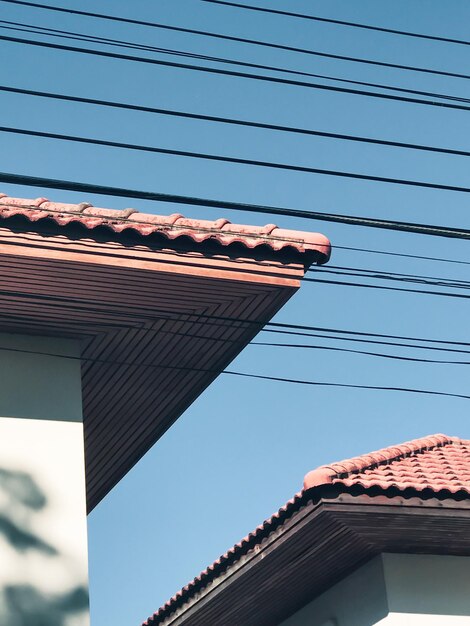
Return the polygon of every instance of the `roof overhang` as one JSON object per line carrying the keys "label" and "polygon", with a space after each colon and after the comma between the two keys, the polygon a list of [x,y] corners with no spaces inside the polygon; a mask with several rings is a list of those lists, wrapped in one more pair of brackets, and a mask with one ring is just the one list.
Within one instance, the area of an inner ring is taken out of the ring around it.
{"label": "roof overhang", "polygon": [[161,231],[150,222],[155,216],[148,215],[148,224],[141,233],[138,218],[135,227],[116,217],[116,212],[97,209],[95,217],[49,211],[20,207],[9,199],[10,205],[0,213],[0,274],[0,331],[75,337],[82,341],[82,377],[88,508],[93,508],[233,359],[298,288],[306,267],[313,262],[324,262],[329,256],[329,243],[321,249],[301,249],[298,242],[270,244],[269,237],[243,235],[246,239],[218,230],[185,228],[185,232]]}
{"label": "roof overhang", "polygon": [[470,555],[470,496],[464,493],[455,495],[393,490],[340,489],[337,485],[306,491],[295,498],[273,518],[250,535],[183,590],[146,622],[150,626],[205,626],[209,624],[222,624],[226,626],[273,626],[279,623],[370,559],[383,552],[461,555]]}

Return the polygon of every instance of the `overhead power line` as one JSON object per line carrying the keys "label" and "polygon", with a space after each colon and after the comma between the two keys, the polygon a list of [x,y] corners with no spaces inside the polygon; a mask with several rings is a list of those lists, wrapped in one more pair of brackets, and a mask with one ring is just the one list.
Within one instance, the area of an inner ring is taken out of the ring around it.
{"label": "overhead power line", "polygon": [[436,94],[432,97],[444,97],[454,100],[453,102],[446,102],[381,93],[357,89],[314,83],[286,78],[256,74],[232,70],[168,61],[145,57],[141,57],[106,51],[41,41],[1,35],[0,40],[19,44],[96,56],[149,64],[219,75],[293,86],[340,93],[344,93],[393,101],[468,111],[470,107],[463,104],[458,104],[458,100],[467,101],[455,96],[443,96]]}
{"label": "overhead power line", "polygon": [[230,370],[225,370],[221,371],[212,369],[179,366],[159,365],[152,363],[134,363],[123,361],[114,361],[106,359],[77,357],[50,352],[12,348],[0,346],[0,351],[31,354],[61,358],[69,360],[76,360],[86,363],[92,363],[109,364],[119,366],[125,366],[130,368],[141,367],[145,367],[153,369],[174,370],[185,372],[191,372],[217,374],[222,374],[254,379],[312,386],[337,387],[355,389],[386,391],[391,391],[436,396],[460,398],[470,400],[470,395],[438,391],[404,387],[369,385],[365,385],[324,381],[316,381],[249,373]]}
{"label": "overhead power line", "polygon": [[381,285],[354,282],[343,280],[331,280],[320,278],[309,278],[303,277],[302,281],[344,286],[364,288],[367,289],[379,289],[383,290],[424,295],[428,295],[464,299],[470,299],[470,295],[465,294],[444,292],[425,290],[420,290],[398,287],[393,287]]}
{"label": "overhead power line", "polygon": [[133,144],[78,136],[0,126],[0,132],[11,133],[37,137],[117,148],[190,158],[274,169],[322,175],[359,180],[432,189],[465,193],[470,193],[470,187],[466,187],[421,181],[372,175],[319,168],[268,161],[205,153],[137,144]]}
{"label": "overhead power line", "polygon": [[401,361],[417,362],[421,363],[438,364],[466,365],[470,365],[470,361],[457,361],[421,358],[415,357],[410,357],[399,355],[393,355],[369,351],[329,346],[306,344],[295,344],[268,342],[264,342],[252,341],[248,346],[256,346],[273,347],[294,349],[303,350],[313,349],[318,350],[331,351],[345,353],[349,353]]}
{"label": "overhead power line", "polygon": [[390,256],[394,257],[430,261],[435,262],[457,264],[470,265],[470,261],[467,261],[455,259],[439,257],[435,257],[395,252],[373,249],[352,247],[346,246],[334,245],[333,248],[355,252],[368,253],[372,254]]}
{"label": "overhead power line", "polygon": [[[470,365],[470,361],[460,361],[414,357],[340,347],[326,345],[300,344],[252,341],[249,346],[278,347],[303,349],[315,349],[329,351],[342,352],[395,360],[425,363],[435,364]],[[336,337],[329,335],[302,333],[291,333],[287,331],[270,330],[270,332],[286,334],[300,334],[304,336],[337,341],[355,341],[355,338],[347,337],[343,335],[350,334],[364,336],[392,338],[425,342],[433,344],[466,345],[470,344],[454,341],[437,340],[370,333],[339,330],[317,327],[318,331],[325,332],[344,333],[342,336]],[[157,329],[149,328],[144,328],[134,325],[115,324],[111,322],[101,322],[94,320],[92,325],[110,328],[125,328],[142,331],[146,333],[160,333],[167,335],[183,336],[189,338],[201,339],[207,342],[222,342],[229,343],[238,341],[229,339],[191,333],[165,329],[161,327]],[[469,350],[453,350],[441,347],[437,348],[433,345],[429,346],[415,346],[404,343],[389,343],[379,340],[379,344],[391,347],[399,346],[408,350],[415,348],[456,352],[470,354]],[[154,321],[160,320],[175,321],[155,314]],[[2,319],[17,320],[15,316],[2,314]],[[211,317],[201,322],[210,325]],[[361,343],[373,343],[375,342],[361,339]],[[288,325],[289,327],[304,328],[304,326]],[[260,332],[266,332],[267,328],[262,328]],[[267,325],[275,326],[277,325],[268,323]]]}
{"label": "overhead power line", "polygon": [[[359,272],[359,273],[370,276],[370,278],[385,278],[389,277],[393,279],[397,278],[421,283],[421,282],[439,285],[444,286],[459,286],[467,288],[470,288],[470,281],[466,280],[453,279],[424,275],[412,274],[408,274],[400,272],[392,272],[366,268],[360,268],[340,266],[336,266],[329,263],[327,267],[327,271],[338,271],[343,274]],[[307,269],[307,272],[314,272],[318,270],[316,268]]]}
{"label": "overhead power line", "polygon": [[222,373],[232,375],[276,382],[282,382],[294,384],[331,387],[340,387],[344,388],[357,389],[401,392],[419,394],[442,396],[453,397],[465,399],[470,399],[470,395],[458,394],[412,388],[386,386],[370,385],[362,385],[320,381],[302,380],[284,377],[279,377],[248,373],[226,370]]}
{"label": "overhead power line", "polygon": [[[165,310],[163,315],[157,310],[153,309],[146,312],[140,309],[138,317],[140,321],[144,320],[148,322],[162,321],[173,322],[186,322],[197,325],[222,327],[226,329],[229,323],[236,330],[252,327],[256,327],[257,331],[284,335],[308,337],[346,342],[360,343],[419,350],[446,352],[461,354],[470,354],[470,350],[453,347],[442,347],[442,344],[451,345],[469,346],[468,343],[398,336],[382,334],[331,329],[298,324],[273,322],[267,322],[260,328],[260,320],[243,319],[199,313],[191,313],[183,314],[189,319],[181,319],[181,311],[175,311]],[[157,334],[161,329],[145,328],[135,326],[135,317],[130,313],[126,313],[121,309],[114,311],[107,308],[100,308],[96,302],[83,298],[76,298],[72,302],[70,298],[40,294],[31,294],[10,290],[0,290],[1,301],[8,302],[8,298],[22,298],[25,304],[30,301],[41,304],[48,307],[66,309],[67,313],[78,312],[82,313],[91,311],[96,315],[104,315],[109,318],[116,315],[124,328],[131,328]],[[403,343],[403,341],[416,341],[433,345],[426,345]],[[123,324],[123,319],[130,318],[134,324],[130,326]],[[210,338],[206,341],[222,341],[218,338]],[[355,335],[353,337],[345,336],[347,334]],[[394,338],[401,341],[389,341]],[[336,334],[324,334],[328,332]]]}
{"label": "overhead power line", "polygon": [[[306,272],[331,273],[346,277],[358,277],[377,280],[385,280],[411,283],[466,290],[470,289],[470,282],[429,277],[421,277],[414,275],[386,272],[376,270],[360,269],[354,272],[352,268],[343,268],[335,269],[335,266],[327,266],[327,269],[317,270],[310,269]],[[468,299],[470,296],[458,294],[451,292],[431,291],[390,287],[384,287],[380,285],[371,285],[376,289],[381,289],[426,295],[463,298]],[[169,263],[173,265],[180,265],[184,270],[187,266],[208,269],[217,269],[217,266],[204,264],[200,262],[196,263],[187,260],[169,260],[158,258],[159,263]],[[344,285],[368,288],[372,287],[369,283],[353,283],[345,281],[336,281],[317,278],[312,280],[306,277],[298,279],[305,282],[322,283],[332,285]],[[278,268],[274,263],[264,267],[272,267],[272,271],[265,275],[279,278]],[[243,267],[244,261],[240,259],[236,265],[241,267],[235,267],[233,271],[246,273],[247,269]],[[8,201],[4,203],[0,200],[0,206],[8,207]],[[31,244],[17,244],[31,249]],[[66,215],[66,211],[57,211],[57,214]],[[87,213],[87,217],[92,218],[94,213]],[[114,258],[122,257],[115,251]],[[134,258],[138,260],[140,258],[138,254]],[[134,226],[138,223],[134,221]],[[9,245],[6,241],[4,245]]]}
{"label": "overhead power line", "polygon": [[[377,284],[350,282],[350,280],[331,280],[317,277],[314,280],[306,277],[299,278],[300,281],[321,284],[360,287],[358,288],[380,289],[389,291],[404,292],[411,294],[470,299],[469,295],[452,292],[424,290],[424,289],[419,290],[399,287],[390,287]],[[374,279],[416,283],[417,279],[411,279],[404,275],[390,275],[389,273],[379,274],[371,274],[366,271],[356,272],[348,272],[335,270],[324,269],[317,270],[317,274],[328,273],[338,274],[347,278],[356,276],[368,279]],[[456,281],[428,281],[420,280],[421,284],[450,288],[466,290],[470,289],[470,287],[467,283]],[[217,266],[206,266],[200,263],[195,264],[187,261],[172,261],[166,261],[174,265],[180,265],[184,268],[191,266],[196,267],[199,269],[206,267],[217,270]],[[275,265],[271,265],[273,271],[269,274],[272,276],[280,276],[275,270],[277,269]],[[59,211],[58,209],[57,214],[66,215],[68,211]],[[94,218],[93,213],[87,213],[87,218]],[[9,207],[8,203],[2,204],[0,198],[0,207],[3,206]],[[243,272],[244,268],[237,268],[234,270]],[[140,222],[133,221],[132,224],[136,226]],[[115,258],[120,258],[119,254],[115,252]],[[164,263],[165,259],[159,259],[159,263]],[[35,211],[38,207],[30,207]],[[3,244],[8,245],[7,239]],[[96,250],[93,250],[93,254],[97,254]],[[138,255],[133,258],[139,259]],[[69,214],[75,216],[74,212]],[[24,247],[33,247],[27,245]]]}
{"label": "overhead power line", "polygon": [[[326,327],[319,327],[310,325],[292,324],[273,322],[268,322],[265,326],[272,328],[309,331],[328,333],[335,333],[343,336],[348,335],[358,336],[363,338],[368,337],[386,339],[391,339],[405,341],[416,341],[433,344],[442,344],[464,346],[470,346],[470,342],[464,342],[448,340],[434,339],[410,336],[397,335],[359,331]],[[411,347],[406,344],[392,344],[404,347]],[[313,335],[318,338],[321,335]]]}
{"label": "overhead power line", "polygon": [[48,10],[50,11],[83,16],[123,23],[146,26],[175,32],[179,32],[247,44],[309,55],[318,57],[403,70],[457,78],[469,79],[470,75],[442,70],[419,67],[368,59],[330,53],[277,43],[207,31],[170,25],[143,20],[139,20],[117,16],[79,10],[19,0],[0,0],[1,2]]}
{"label": "overhead power line", "polygon": [[[470,265],[470,261],[467,261],[449,258],[427,256],[379,250],[334,244],[331,249],[344,250],[350,252],[372,253],[371,254],[390,256],[400,258],[412,259],[454,264],[463,265]],[[1,198],[0,203],[1,205]]]}
{"label": "overhead power line", "polygon": [[287,325],[287,329],[283,331],[282,327],[272,328],[269,324],[260,332],[273,333],[278,335],[297,336],[346,342],[377,345],[418,350],[431,350],[441,352],[448,352],[460,354],[470,354],[470,351],[457,348],[451,348],[436,346],[429,346],[414,344],[405,344],[401,342],[385,341],[376,338],[372,339],[356,337],[349,337],[315,333],[308,330],[296,330]]}
{"label": "overhead power line", "polygon": [[[173,316],[181,316],[181,311],[170,310],[166,309],[162,312],[152,309],[149,313],[139,312],[139,318],[148,321],[189,321],[193,324],[215,326],[227,328],[227,323],[237,328],[254,326],[262,332],[268,332],[278,334],[320,338],[333,340],[366,343],[396,347],[470,354],[470,350],[442,347],[442,345],[470,347],[470,343],[459,341],[387,334],[323,327],[294,323],[266,322],[261,329],[259,320],[242,319],[211,314],[195,313],[184,314],[192,319],[182,320]],[[65,307],[71,312],[92,310],[96,313],[102,313],[111,318],[114,313],[108,309],[98,309],[96,302],[83,298],[76,298],[72,302],[70,298],[40,294],[26,294],[18,291],[6,290],[0,290],[0,296],[4,301],[9,298],[22,298],[28,301],[38,301],[50,307],[58,306]],[[121,310],[116,314],[120,319],[119,326],[152,332],[160,332],[160,328],[156,329],[138,327],[134,324],[130,326],[123,325],[122,318],[133,318],[132,314],[126,314]],[[219,338],[206,338],[211,341],[221,341]],[[405,342],[420,342],[420,344],[402,343]],[[5,313],[1,313],[1,318],[5,317]],[[110,322],[106,326],[113,326]],[[419,345],[424,343],[432,345]],[[222,341],[230,341],[224,338]],[[400,341],[388,341],[391,339]]]}
{"label": "overhead power line", "polygon": [[402,142],[330,132],[325,131],[246,120],[201,114],[183,111],[132,104],[63,94],[26,89],[0,85],[0,91],[50,99],[81,103],[113,108],[143,112],[167,116],[219,123],[230,125],[270,130],[281,132],[356,142],[377,145],[460,156],[470,157],[470,151],[405,142]]}
{"label": "overhead power line", "polygon": [[[3,29],[50,36],[58,38],[67,39],[103,44],[109,46],[121,47],[167,55],[207,61],[250,68],[266,70],[272,72],[296,75],[343,83],[382,89],[396,92],[449,100],[459,102],[470,103],[469,98],[438,93],[364,81],[343,78],[281,67],[201,54],[190,52],[147,45],[121,40],[92,36],[86,34],[12,22],[0,20],[0,28]],[[5,26],[1,24],[15,24],[21,27]]]}
{"label": "overhead power line", "polygon": [[424,224],[379,219],[318,212],[281,207],[242,203],[163,193],[159,192],[135,190],[131,189],[93,184],[0,172],[0,182],[10,184],[53,189],[57,189],[108,196],[130,198],[221,209],[243,211],[252,213],[269,214],[340,223],[428,235],[464,239],[470,239],[470,230]]}
{"label": "overhead power line", "polygon": [[[418,393],[428,393],[428,390],[417,390],[413,388],[391,387],[357,385],[320,381],[308,381],[279,377],[266,376],[259,374],[253,375],[248,373],[232,372],[228,371],[227,373],[255,378],[260,378],[270,380],[300,384],[336,386],[342,386],[354,388],[367,388],[400,391]],[[177,367],[161,365],[156,365],[152,363],[131,363],[124,361],[115,361],[104,359],[83,358],[82,362],[93,362],[132,367],[148,367],[160,369],[171,369],[185,371],[210,371],[197,368],[187,367]],[[437,363],[459,364],[464,365],[468,364],[467,362],[443,361],[432,359],[423,359],[411,357],[401,357],[397,355],[388,355],[381,353],[374,353],[367,351],[363,351],[337,348],[341,351],[363,353],[372,356],[378,356],[386,358],[396,358],[400,360],[409,360],[422,362]],[[34,299],[45,299],[50,300],[49,304],[56,304],[65,298],[55,297],[45,297],[43,293],[30,296]],[[349,341],[360,341],[364,343],[381,343],[387,345],[402,345],[376,341],[370,341],[345,337],[339,337],[338,339]],[[7,351],[41,354],[49,356],[56,356],[54,353],[23,350],[7,348]],[[423,349],[441,350],[453,352],[469,352],[431,346],[414,346]],[[199,323],[205,324],[213,322],[212,317],[215,321],[225,319],[212,316],[196,316],[203,318]],[[292,327],[295,325],[268,323],[268,325],[280,327]],[[261,329],[270,332],[281,332],[285,334],[291,331],[281,330]],[[145,332],[161,332],[161,329],[148,329],[141,329]],[[430,391],[431,395],[438,395],[447,394],[447,392],[442,392]],[[245,324],[252,323],[244,320],[237,320],[238,323]],[[159,319],[159,316],[153,313],[152,319]],[[172,334],[180,334],[180,333],[172,331],[163,331]],[[202,336],[200,338],[207,341],[211,339],[203,336]],[[414,347],[404,344],[403,347],[408,348]],[[169,321],[179,321],[169,318],[165,318]],[[332,346],[325,346],[324,349],[330,349]],[[81,357],[72,357],[77,360]],[[96,305],[93,309],[97,312]],[[304,348],[314,347],[309,345]],[[111,315],[110,310],[106,314]],[[252,322],[257,324],[259,327],[259,322]],[[292,347],[291,344],[285,347]],[[78,310],[83,311],[82,307]],[[460,397],[461,393],[456,395]]]}
{"label": "overhead power line", "polygon": [[455,288],[465,290],[470,289],[470,282],[447,279],[420,278],[409,275],[398,273],[394,274],[389,272],[384,272],[368,270],[357,270],[345,268],[337,269],[333,269],[335,266],[326,266],[325,268],[312,270],[319,274],[330,274],[348,277],[358,277],[381,281],[385,280],[395,282],[403,282],[415,284],[448,288]]}
{"label": "overhead power line", "polygon": [[[393,360],[435,364],[464,365],[470,365],[470,361],[459,361],[439,359],[423,358],[375,352],[364,350],[358,350],[349,348],[325,345],[303,344],[281,343],[273,342],[251,341],[249,346],[276,347],[305,350],[306,349],[314,349],[363,355]],[[174,330],[166,330],[163,328],[154,329],[148,328],[144,329],[134,325],[126,325],[109,322],[99,322],[95,319],[92,325],[107,328],[112,328],[121,329],[125,328],[143,331],[147,333],[160,333],[164,335],[169,335],[180,336],[188,338],[201,339],[207,342],[217,342],[234,343],[238,341],[226,338],[222,339],[205,335],[198,335],[193,333],[181,332]],[[18,318],[15,316],[2,314],[1,318],[15,321]],[[403,344],[404,348],[411,349],[414,347]],[[324,338],[320,335],[316,334],[311,337]],[[346,340],[348,339],[340,336],[339,340]],[[427,347],[428,350],[434,350],[434,347]],[[459,342],[448,342],[452,343],[460,345]],[[156,320],[168,318],[161,318],[157,316]],[[470,354],[470,352],[461,351]]]}
{"label": "overhead power line", "polygon": [[327,23],[393,34],[422,39],[462,45],[466,46],[470,45],[470,41],[447,37],[394,29],[371,25],[323,17],[264,7],[259,7],[226,0],[202,0],[203,2],[240,8],[255,11],[280,15]]}

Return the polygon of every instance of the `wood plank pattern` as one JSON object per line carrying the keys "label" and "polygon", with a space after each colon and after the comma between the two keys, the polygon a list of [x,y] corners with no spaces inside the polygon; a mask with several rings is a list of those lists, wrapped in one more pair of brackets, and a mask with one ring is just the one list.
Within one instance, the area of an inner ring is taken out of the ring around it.
{"label": "wood plank pattern", "polygon": [[376,498],[363,495],[342,494],[341,496],[305,503],[275,530],[232,565],[227,567],[170,615],[163,618],[152,618],[147,622],[151,626],[203,626],[209,624],[225,626],[275,626],[378,554],[385,552],[470,555],[470,497],[457,501],[447,497],[426,499],[400,496]]}
{"label": "wood plank pattern", "polygon": [[[263,259],[250,258],[245,248],[236,256],[233,249],[225,257],[218,248],[217,254],[154,249],[147,245],[136,247],[99,237],[73,240],[56,234],[19,233],[0,228],[0,331],[41,334],[79,338],[82,343],[82,381],[88,505],[90,511],[232,360],[297,289],[304,269],[299,260],[272,253],[272,266]],[[192,260],[200,264],[195,271]]]}

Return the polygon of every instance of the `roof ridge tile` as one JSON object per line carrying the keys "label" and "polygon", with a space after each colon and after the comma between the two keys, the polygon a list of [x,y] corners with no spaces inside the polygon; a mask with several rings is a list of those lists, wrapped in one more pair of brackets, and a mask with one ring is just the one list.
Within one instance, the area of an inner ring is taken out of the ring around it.
{"label": "roof ridge tile", "polygon": [[[321,466],[306,476],[304,489],[296,495],[267,520],[202,572],[143,623],[148,626],[167,623],[165,619],[229,567],[238,561],[251,550],[255,550],[274,530],[312,498],[321,498],[323,493],[321,487],[334,483],[338,483],[347,489],[360,487],[366,490],[372,488],[379,491],[380,495],[391,487],[401,492],[405,499],[407,492],[414,495],[418,492],[449,498],[470,498],[470,440],[465,440],[441,434],[437,434],[386,448],[337,463]],[[452,473],[451,477],[444,475],[444,458]],[[347,478],[338,479],[338,471],[346,472]],[[319,487],[319,491],[306,493],[312,487]],[[404,458],[407,462],[406,468],[399,467]],[[411,454],[411,460],[417,463],[409,463]],[[450,462],[448,456],[453,456]]]}
{"label": "roof ridge tile", "polygon": [[[425,451],[461,442],[460,438],[440,434],[436,434],[406,442],[402,444],[387,447],[368,454],[361,455],[332,464],[320,467],[307,473],[304,479],[304,491],[324,484],[329,484],[347,478],[352,474],[360,474],[376,468],[382,465],[389,465],[393,462],[415,457]],[[441,460],[437,466],[440,473]],[[416,473],[415,469],[408,471]],[[427,467],[429,475],[429,465]]]}
{"label": "roof ridge tile", "polygon": [[88,203],[71,204],[52,202],[45,198],[30,199],[10,197],[0,193],[0,218],[11,218],[17,216],[23,216],[31,222],[36,222],[41,219],[51,219],[60,227],[76,221],[88,229],[104,226],[117,233],[127,229],[133,229],[143,237],[157,233],[172,241],[180,237],[189,237],[195,244],[202,244],[208,240],[216,240],[221,246],[228,246],[235,243],[241,244],[250,249],[268,245],[274,253],[290,247],[300,254],[317,254],[317,263],[325,263],[329,258],[331,251],[331,244],[323,234],[278,228],[274,223],[262,226],[234,224],[224,217],[213,220],[206,220],[187,218],[180,214],[160,215],[140,212],[133,208],[115,209],[96,207]]}

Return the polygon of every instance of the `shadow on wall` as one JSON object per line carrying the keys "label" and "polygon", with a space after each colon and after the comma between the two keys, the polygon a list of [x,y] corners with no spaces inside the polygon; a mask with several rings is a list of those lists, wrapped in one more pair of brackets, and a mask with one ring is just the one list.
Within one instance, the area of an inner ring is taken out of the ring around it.
{"label": "shadow on wall", "polygon": [[[0,535],[17,554],[18,560],[33,553],[39,554],[49,560],[61,559],[61,555],[55,547],[36,534],[30,527],[35,515],[47,506],[47,498],[30,474],[0,468]],[[13,583],[5,582],[4,577],[8,572],[2,572],[2,579],[0,583],[0,624],[11,626],[68,626],[71,620],[83,615],[85,620],[88,607],[88,590],[83,586],[77,586],[65,592],[53,594],[46,593],[28,581],[20,584],[16,579]],[[47,561],[45,561],[44,577],[47,577]],[[88,623],[79,621],[74,623]]]}

